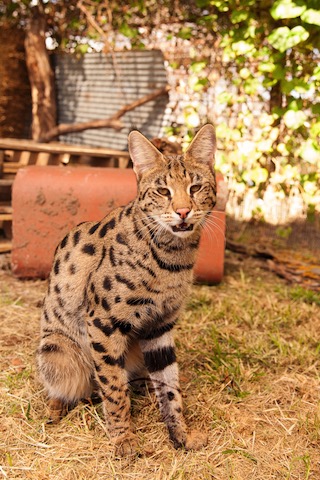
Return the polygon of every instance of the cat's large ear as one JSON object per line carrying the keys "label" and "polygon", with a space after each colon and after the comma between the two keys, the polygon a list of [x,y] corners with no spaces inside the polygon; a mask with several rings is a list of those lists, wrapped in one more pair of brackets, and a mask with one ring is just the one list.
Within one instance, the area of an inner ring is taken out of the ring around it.
{"label": "cat's large ear", "polygon": [[216,148],[216,137],[214,127],[210,124],[205,124],[199,131],[191,143],[186,152],[185,156],[187,160],[192,160],[197,163],[202,163],[207,165],[212,169],[214,164],[214,159]]}
{"label": "cat's large ear", "polygon": [[133,168],[139,180],[143,174],[143,173],[154,167],[159,163],[163,162],[163,157],[159,150],[145,137],[141,133],[137,131],[133,131],[129,133],[128,141],[129,151],[133,164]]}

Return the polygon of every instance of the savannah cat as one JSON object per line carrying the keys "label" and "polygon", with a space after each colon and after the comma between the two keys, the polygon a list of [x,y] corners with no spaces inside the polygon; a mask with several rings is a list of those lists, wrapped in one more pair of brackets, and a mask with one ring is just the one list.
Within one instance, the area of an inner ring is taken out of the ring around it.
{"label": "savannah cat", "polygon": [[129,149],[137,179],[138,191],[136,199],[124,207],[119,207],[99,222],[85,222],[74,228],[61,242],[57,248],[41,319],[41,339],[37,354],[39,374],[49,397],[50,414],[52,421],[58,421],[69,406],[97,391],[102,401],[108,430],[117,455],[131,455],[137,450],[137,438],[130,423],[130,402],[128,385],[136,378],[149,378],[155,390],[161,414],[168,429],[170,438],[176,448],[199,449],[207,443],[207,435],[196,431],[188,433],[182,411],[181,393],[172,330],[181,311],[193,279],[193,270],[202,226],[216,203],[216,182],[213,167],[216,140],[213,125],[207,124],[199,131],[184,155],[165,156],[137,130],[129,134]]}

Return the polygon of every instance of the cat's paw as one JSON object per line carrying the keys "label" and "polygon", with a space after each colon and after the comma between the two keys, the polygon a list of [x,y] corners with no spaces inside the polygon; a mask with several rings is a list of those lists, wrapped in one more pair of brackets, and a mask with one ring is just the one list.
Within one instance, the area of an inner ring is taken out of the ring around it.
{"label": "cat's paw", "polygon": [[118,439],[115,443],[115,456],[118,457],[131,457],[137,454],[138,452],[138,442],[137,437],[135,434],[131,433],[124,438]]}
{"label": "cat's paw", "polygon": [[60,399],[55,399],[53,398],[48,401],[49,417],[48,423],[56,424],[59,423],[62,418],[67,414],[68,408]]}
{"label": "cat's paw", "polygon": [[208,437],[206,433],[200,432],[196,430],[192,430],[187,436],[187,438],[185,444],[185,448],[188,450],[198,450],[206,446],[208,442]]}

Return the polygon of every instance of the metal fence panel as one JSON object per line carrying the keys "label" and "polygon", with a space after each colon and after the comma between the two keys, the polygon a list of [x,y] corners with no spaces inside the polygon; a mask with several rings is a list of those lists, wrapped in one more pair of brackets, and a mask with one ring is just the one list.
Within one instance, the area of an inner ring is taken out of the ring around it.
{"label": "metal fence panel", "polygon": [[[111,54],[99,53],[90,53],[80,56],[65,54],[55,54],[54,59],[57,95],[58,123],[73,123],[105,118],[109,117],[125,105],[132,102],[157,89],[167,85],[167,78],[162,51],[157,50],[151,51],[133,51],[115,52]],[[127,149],[127,135],[131,129],[136,128],[150,138],[162,136],[164,127],[168,122],[168,115],[166,111],[168,103],[168,95],[163,95],[125,114],[121,120],[125,126],[120,132],[109,128],[86,130],[82,132],[63,135],[58,138],[61,142],[122,149]]]}

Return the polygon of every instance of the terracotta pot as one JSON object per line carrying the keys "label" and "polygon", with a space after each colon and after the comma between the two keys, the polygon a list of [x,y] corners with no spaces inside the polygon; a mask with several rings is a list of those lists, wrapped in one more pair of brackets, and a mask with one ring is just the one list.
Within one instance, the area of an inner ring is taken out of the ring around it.
{"label": "terracotta pot", "polygon": [[[136,196],[136,179],[133,171],[129,169],[99,168],[88,167],[30,166],[18,171],[14,182],[12,198],[13,210],[13,232],[12,269],[15,275],[22,278],[47,277],[50,271],[56,246],[72,227],[84,221],[91,221],[100,220],[105,215],[119,205],[125,205]],[[195,270],[197,279],[210,283],[220,283],[223,274],[224,250],[225,213],[220,211],[214,211],[211,216],[216,227],[203,232],[198,259]]]}

